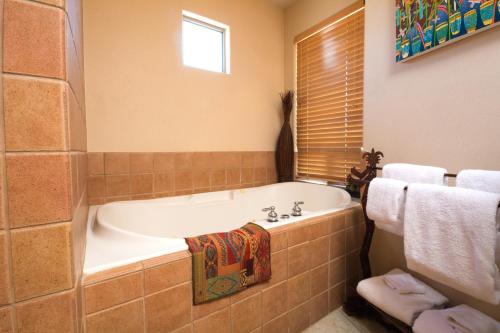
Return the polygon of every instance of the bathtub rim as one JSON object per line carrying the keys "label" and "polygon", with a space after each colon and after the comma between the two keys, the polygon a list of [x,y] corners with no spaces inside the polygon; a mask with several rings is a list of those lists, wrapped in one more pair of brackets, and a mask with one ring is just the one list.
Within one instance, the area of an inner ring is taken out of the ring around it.
{"label": "bathtub rim", "polygon": [[[190,256],[187,245],[184,238],[173,238],[149,236],[132,232],[114,227],[107,227],[103,227],[104,232],[116,233],[132,240],[141,240],[147,242],[154,242],[165,243],[165,248],[161,250],[148,252],[147,254],[141,254],[130,256],[124,259],[114,260],[108,263],[87,266],[87,258],[85,258],[83,269],[83,276],[86,277],[103,272],[134,264],[138,264],[151,259],[167,256],[174,256],[183,252],[187,252]],[[350,201],[341,207],[316,211],[300,217],[281,222],[271,223],[263,220],[252,221],[262,226],[270,232],[280,232],[288,228],[294,228],[300,223],[306,224],[322,216],[343,212],[354,208],[360,206],[359,202],[353,198],[344,190],[337,188],[339,191],[344,192],[349,197]],[[87,223],[86,242],[86,247],[85,251],[86,257],[88,251],[94,242],[99,238],[95,233],[94,228],[97,218],[98,209],[105,205],[93,205],[89,207],[89,211]],[[142,200],[130,200],[113,202],[108,204],[124,204],[147,202],[171,198],[174,197],[172,197],[161,198]],[[245,189],[255,189],[277,185],[275,184],[255,187]],[[190,197],[193,195],[182,195],[177,197]],[[224,192],[229,190],[217,191],[218,192]],[[318,184],[317,186],[327,186]],[[209,193],[217,193],[215,192],[206,192]]]}
{"label": "bathtub rim", "polygon": [[[112,224],[106,222],[105,219],[99,219],[99,213],[103,207],[110,206],[129,205],[160,202],[173,198],[184,198],[188,200],[194,198],[194,196],[207,193],[216,195],[218,193],[230,192],[230,195],[234,198],[236,190],[222,190],[224,191],[205,192],[186,195],[150,199],[138,200],[129,200],[112,202],[101,205],[96,205],[91,207],[96,207],[95,217],[90,226],[94,229],[96,223],[105,228],[133,237],[138,237],[151,240],[158,240],[158,239],[174,241],[181,239],[173,237],[165,237],[146,235],[117,227]],[[303,212],[308,215],[297,217],[290,216],[290,219],[272,223],[268,222],[264,219],[248,221],[259,224],[267,230],[284,225],[301,221],[302,220],[319,216],[350,207],[354,201],[348,192],[341,188],[328,186],[338,192],[344,197],[339,207],[311,212]],[[275,187],[278,185],[298,183],[296,182],[286,182],[246,188],[239,190],[252,191],[261,190],[266,188]],[[215,203],[222,200],[214,200],[205,202],[199,202],[196,204],[204,204]],[[173,202],[168,204],[174,206],[185,204],[186,202]],[[328,185],[305,183],[301,183],[316,186],[326,186]]]}
{"label": "bathtub rim", "polygon": [[[187,244],[181,239],[183,243],[178,249],[171,246],[160,251],[152,252],[142,255],[131,256],[125,259],[112,261],[112,262],[104,264],[100,264],[89,267],[86,265],[87,261],[84,262],[83,271],[83,277],[86,278],[93,275],[109,271],[130,265],[139,264],[145,261],[152,260],[163,257],[175,257],[184,253],[189,256],[191,255],[188,250]],[[305,223],[303,224],[312,223],[312,220],[320,217],[326,215],[339,213],[360,207],[360,203],[353,201],[349,206],[315,216],[308,216],[307,218],[295,221],[294,222],[285,224],[269,229],[269,232],[274,233],[284,232],[288,229],[296,228],[298,224]],[[95,218],[95,211],[100,206],[91,206],[89,209],[89,223],[91,223],[91,219]],[[87,242],[93,238],[91,230],[87,230]]]}

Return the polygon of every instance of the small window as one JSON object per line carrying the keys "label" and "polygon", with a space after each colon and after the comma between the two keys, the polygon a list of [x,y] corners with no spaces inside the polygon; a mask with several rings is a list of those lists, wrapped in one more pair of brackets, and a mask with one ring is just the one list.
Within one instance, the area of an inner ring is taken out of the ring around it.
{"label": "small window", "polygon": [[187,11],[183,11],[183,27],[182,32],[183,54],[183,64],[187,66],[215,72],[225,73],[229,74],[229,26]]}

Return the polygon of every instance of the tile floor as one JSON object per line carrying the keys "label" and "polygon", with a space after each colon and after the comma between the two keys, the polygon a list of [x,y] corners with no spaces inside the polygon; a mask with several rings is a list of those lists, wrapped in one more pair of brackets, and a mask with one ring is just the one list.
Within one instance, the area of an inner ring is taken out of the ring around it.
{"label": "tile floor", "polygon": [[328,315],[303,332],[304,333],[394,333],[399,331],[394,329],[385,327],[370,316],[365,318],[350,317],[345,314],[341,307]]}

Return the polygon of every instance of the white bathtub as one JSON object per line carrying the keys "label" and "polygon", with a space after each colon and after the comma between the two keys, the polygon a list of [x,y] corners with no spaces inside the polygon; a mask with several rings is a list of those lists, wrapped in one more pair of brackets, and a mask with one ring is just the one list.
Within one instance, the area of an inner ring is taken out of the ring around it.
{"label": "white bathtub", "polygon": [[[296,182],[291,182],[238,190],[232,190],[147,200],[116,202],[90,208],[84,274],[89,274],[153,257],[180,251],[187,250],[187,246],[183,238],[208,233],[228,231],[239,227],[253,220],[267,229],[344,209],[354,205],[349,194],[342,189],[320,185]],[[303,216],[286,218],[272,224],[266,221],[267,214],[261,209],[274,205],[278,214],[291,214],[294,201],[304,201]]]}

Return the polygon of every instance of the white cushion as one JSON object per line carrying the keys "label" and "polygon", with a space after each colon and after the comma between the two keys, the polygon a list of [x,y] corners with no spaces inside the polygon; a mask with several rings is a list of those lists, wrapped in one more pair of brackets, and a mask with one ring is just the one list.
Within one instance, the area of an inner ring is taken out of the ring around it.
{"label": "white cushion", "polygon": [[[390,288],[384,281],[382,276],[377,276],[358,282],[357,291],[362,297],[375,306],[391,316],[411,326],[420,313],[426,310],[438,307],[442,307],[448,300],[447,298],[430,287],[417,279],[416,280],[425,287],[425,294],[401,294],[397,291]],[[394,269],[386,274],[400,274],[405,272],[399,269]]]}

